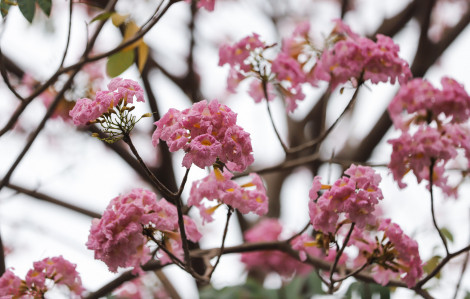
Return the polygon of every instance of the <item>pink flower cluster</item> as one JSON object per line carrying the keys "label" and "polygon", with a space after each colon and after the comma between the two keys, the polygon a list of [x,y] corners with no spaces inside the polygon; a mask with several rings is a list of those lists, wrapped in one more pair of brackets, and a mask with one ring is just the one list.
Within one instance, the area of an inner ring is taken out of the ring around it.
{"label": "pink flower cluster", "polygon": [[[305,274],[311,271],[311,266],[306,265],[295,259],[286,253],[274,250],[262,251],[242,253],[241,260],[245,265],[248,270],[259,270],[265,273],[275,272],[286,278],[290,277],[294,274]],[[246,231],[244,235],[246,242],[258,242],[281,241],[280,237],[283,230],[281,223],[276,219],[268,218],[262,220],[254,227]]]}
{"label": "pink flower cluster", "polygon": [[390,104],[388,109],[395,126],[403,131],[400,137],[387,141],[392,144],[393,150],[389,167],[400,188],[407,186],[402,181],[403,176],[412,170],[419,183],[424,179],[429,181],[430,166],[434,159],[433,184],[442,188],[445,193],[452,196],[456,196],[456,188],[447,185],[447,178],[444,173],[446,164],[452,159],[456,158],[461,150],[470,164],[470,130],[464,123],[470,118],[470,97],[466,92],[463,86],[451,78],[442,78],[442,90],[436,89],[430,82],[420,79],[414,79],[402,87]]}
{"label": "pink flower cluster", "polygon": [[108,85],[108,90],[96,92],[95,100],[84,98],[78,99],[73,109],[69,113],[75,125],[85,125],[95,120],[108,111],[123,101],[127,103],[133,103],[134,96],[138,102],[144,102],[144,95],[142,87],[135,81],[129,79],[113,78]]}
{"label": "pink flower cluster", "polygon": [[298,62],[287,54],[281,51],[273,61],[266,60],[267,53],[264,51],[272,47],[259,40],[259,34],[253,33],[233,45],[222,45],[219,50],[219,65],[229,64],[230,68],[229,75],[227,80],[228,90],[234,92],[239,83],[247,78],[255,76],[255,79],[250,84],[248,93],[257,103],[266,98],[261,81],[270,78],[266,85],[269,100],[273,100],[276,95],[274,92],[274,84],[287,100],[287,110],[291,112],[297,107],[296,101],[304,99],[305,95],[302,93],[300,84],[306,82],[306,76]]}
{"label": "pink flower cluster", "polygon": [[[134,272],[140,272],[140,265],[150,260],[150,251],[146,244],[148,240],[148,236],[144,234],[144,230],[151,232],[159,231],[169,238],[174,239],[176,243],[181,242],[179,233],[177,212],[175,206],[169,203],[164,199],[157,200],[155,193],[142,189],[134,189],[130,192],[112,199],[105,211],[100,219],[93,219],[88,240],[87,247],[95,252],[95,258],[104,261],[111,272],[116,272],[119,267],[134,267]],[[202,237],[190,217],[184,216],[186,232],[189,240],[196,242]]]}
{"label": "pink flower cluster", "polygon": [[[325,254],[318,243],[310,236],[306,234],[303,234],[294,238],[290,243],[293,249],[299,252],[300,262],[296,259],[284,252],[273,250],[242,253],[241,260],[245,265],[247,269],[259,270],[265,273],[275,272],[279,274],[284,278],[288,278],[295,274],[305,275],[311,271],[311,266],[301,262],[307,260],[307,256],[318,257],[331,262],[335,261],[336,255],[336,249],[331,249]],[[282,241],[281,235],[284,229],[278,219],[266,218],[261,221],[255,226],[245,232],[244,237],[246,242],[259,242]],[[344,253],[340,258],[338,264],[345,265],[348,256]]]}
{"label": "pink flower cluster", "polygon": [[33,269],[29,270],[24,281],[22,280],[9,269],[0,278],[0,298],[44,298],[44,294],[49,290],[50,284],[46,280],[52,281],[55,285],[62,285],[67,287],[71,291],[70,298],[78,298],[85,290],[82,286],[81,279],[77,271],[75,270],[76,266],[63,258],[61,255],[57,257],[46,258],[33,264]]}
{"label": "pink flower cluster", "polygon": [[372,271],[376,282],[385,285],[392,279],[401,278],[410,288],[414,286],[419,278],[423,275],[422,263],[419,252],[417,242],[405,234],[400,227],[389,219],[381,219],[377,221],[377,231],[384,234],[380,242],[370,236],[370,233],[360,229],[355,228],[351,237],[351,244],[357,247],[360,251],[354,261],[354,265],[358,267],[368,262],[373,264]]}
{"label": "pink flower cluster", "polygon": [[166,141],[170,151],[172,152],[183,149],[186,153],[181,164],[187,168],[194,164],[201,168],[214,164],[218,158],[221,162],[225,163],[230,170],[235,171],[243,171],[254,162],[251,143],[250,135],[236,124],[237,115],[225,105],[221,104],[216,100],[209,102],[205,100],[194,104],[191,108],[181,111],[172,108],[158,121],[154,123],[157,127],[152,137],[152,143],[156,147],[160,139]]}
{"label": "pink flower cluster", "polygon": [[305,95],[302,91],[303,84],[317,85],[318,81],[326,81],[330,83],[332,89],[341,84],[351,80],[355,85],[359,79],[368,80],[375,84],[381,82],[406,82],[411,76],[411,72],[406,62],[398,56],[399,48],[391,38],[378,34],[376,42],[364,37],[359,36],[340,20],[336,20],[336,25],[328,40],[327,48],[321,53],[315,48],[314,44],[309,36],[310,26],[308,22],[300,23],[294,31],[292,36],[283,40],[281,50],[273,60],[267,52],[274,46],[269,46],[260,40],[257,34],[246,37],[233,45],[222,45],[219,50],[219,65],[230,64],[230,70],[227,82],[229,91],[234,92],[236,86],[245,79],[255,77],[249,88],[249,94],[257,102],[267,98],[262,88],[263,82],[267,86],[269,101],[273,98],[272,90],[276,87],[287,104],[287,109],[290,113],[295,110],[298,102],[304,99]]}
{"label": "pink flower cluster", "polygon": [[[215,0],[197,0],[197,7],[200,8],[204,8],[209,11],[213,11],[215,6]],[[190,3],[194,0],[185,0],[185,2]]]}
{"label": "pink flower cluster", "polygon": [[[309,194],[311,200],[309,203],[309,212],[311,223],[315,229],[324,233],[330,233],[335,234],[340,215],[344,213],[344,217],[354,223],[361,228],[368,224],[375,224],[376,218],[373,213],[375,209],[375,205],[384,197],[378,185],[382,178],[372,168],[363,166],[357,166],[353,164],[344,173],[350,177],[344,176],[337,180],[332,186],[322,185],[318,176],[314,178],[313,184]],[[318,192],[323,189],[328,189],[319,197]]]}
{"label": "pink flower cluster", "polygon": [[[389,113],[396,127],[403,130],[407,129],[412,122],[417,124],[435,121],[450,123],[461,123],[467,121],[470,116],[470,97],[465,90],[463,85],[448,77],[445,77],[441,79],[442,90],[437,89],[428,81],[418,78],[412,80],[405,85],[401,87],[399,91],[390,104],[388,108]],[[406,111],[407,118],[403,119],[403,112]]]}
{"label": "pink flower cluster", "polygon": [[399,46],[394,43],[392,39],[386,36],[378,34],[376,43],[366,37],[361,37],[351,31],[351,29],[340,20],[336,20],[336,26],[332,33],[339,41],[335,42],[331,48],[324,50],[315,67],[313,76],[318,80],[323,80],[329,82],[333,90],[337,86],[350,80],[356,80],[362,77],[363,80],[370,80],[375,84],[389,81],[393,84],[397,80],[402,84],[406,82],[412,75],[407,62],[402,59],[398,56]]}
{"label": "pink flower cluster", "polygon": [[[251,212],[261,216],[267,213],[268,209],[268,200],[265,188],[261,179],[257,174],[253,173],[250,174],[252,181],[240,186],[231,179],[234,175],[227,171],[222,172],[217,168],[207,176],[201,180],[193,182],[188,202],[188,206],[195,206],[199,209],[201,217],[208,222],[213,221],[212,215],[216,208],[222,203],[226,204],[238,210],[244,214]],[[216,206],[207,207],[204,200],[217,202]]]}

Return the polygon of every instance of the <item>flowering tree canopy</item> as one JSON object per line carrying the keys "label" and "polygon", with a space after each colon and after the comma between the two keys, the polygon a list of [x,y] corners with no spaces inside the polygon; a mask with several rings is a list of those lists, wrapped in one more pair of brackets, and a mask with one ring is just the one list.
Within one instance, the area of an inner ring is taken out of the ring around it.
{"label": "flowering tree canopy", "polygon": [[[470,23],[470,6],[466,0],[406,1],[397,9],[382,20],[378,11],[388,12],[374,1],[176,0],[147,1],[113,0],[56,1],[48,0],[0,1],[4,31],[0,64],[4,102],[0,114],[0,282],[0,299],[65,297],[70,298],[196,298],[195,289],[201,298],[306,298],[325,293],[352,299],[357,292],[364,298],[370,295],[433,298],[470,296],[466,272],[470,251],[464,224],[455,222],[469,205],[463,200],[470,171],[470,100],[464,76],[435,63]],[[34,47],[18,46],[15,37],[34,32]],[[358,134],[357,126],[366,122],[372,129],[366,134]],[[52,42],[35,30],[43,28],[58,39]],[[236,15],[252,17],[263,25],[250,25]],[[80,221],[62,214],[64,209],[80,214]],[[80,248],[70,251],[64,239],[73,240]],[[37,205],[30,198],[51,204]],[[237,261],[227,262],[233,253]],[[219,282],[234,280],[230,286]]]}

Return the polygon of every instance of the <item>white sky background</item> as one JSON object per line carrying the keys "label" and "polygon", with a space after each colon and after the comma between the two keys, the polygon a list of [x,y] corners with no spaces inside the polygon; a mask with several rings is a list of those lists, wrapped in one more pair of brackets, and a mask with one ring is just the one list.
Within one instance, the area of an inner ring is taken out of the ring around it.
{"label": "white sky background", "polygon": [[[75,128],[60,121],[50,121],[16,171],[11,181],[98,212],[103,211],[110,199],[135,187],[147,187],[139,178],[96,139],[81,133],[75,133]],[[0,229],[4,243],[14,248],[14,252],[6,258],[7,267],[14,267],[17,275],[23,277],[34,261],[60,254],[77,265],[86,289],[95,290],[114,277],[101,261],[94,261],[92,252],[85,248],[90,222],[88,217],[5,190],[0,191]],[[236,41],[253,32],[259,33],[266,42],[279,42],[277,34],[252,6],[262,7],[263,1],[244,0],[230,1],[217,0],[215,11],[211,13],[201,12],[198,21],[199,44],[196,50],[197,67],[202,77],[202,90],[208,99],[218,98],[239,114],[238,123],[252,135],[256,167],[276,164],[284,158],[271,127],[264,104],[256,105],[241,88],[237,95],[228,95],[225,91],[227,68],[218,67],[218,52],[214,46],[226,40]],[[37,10],[34,25],[30,27],[15,7],[11,9],[7,24],[2,23],[1,50],[38,78],[44,79],[54,72],[62,53],[65,43],[68,2],[54,1],[52,17],[50,22]],[[429,206],[429,194],[411,178],[407,181],[411,188],[399,191],[385,169],[379,169],[384,176],[382,187],[385,198],[383,206],[385,214],[400,225],[405,232],[418,240],[423,261],[435,253],[443,253],[437,234],[431,225]],[[186,52],[188,41],[186,26],[189,17],[188,4],[178,3],[172,7],[164,18],[145,38],[146,43],[158,49],[154,56],[174,73],[185,72],[183,58]],[[370,89],[363,89],[353,116],[354,128],[338,126],[334,142],[326,142],[325,147],[333,150],[348,135],[364,136],[387,104],[396,87],[383,84],[376,86],[369,85]],[[306,205],[312,177],[306,170],[298,170],[289,179],[282,191],[283,210],[281,219],[290,231],[303,227],[308,220]],[[452,251],[467,244],[469,232],[469,204],[465,194],[469,194],[468,185],[460,191],[461,197],[458,201],[444,200],[437,194],[437,215],[439,225],[448,227],[457,240],[450,247]],[[442,75],[449,75],[470,87],[468,48],[469,33],[467,29],[442,58],[438,66],[430,70],[426,77],[437,85]],[[382,0],[358,0],[358,11],[348,14],[346,21],[357,33],[367,34],[373,32],[384,16],[391,15],[409,1]],[[160,75],[154,74],[152,81],[157,98],[166,99],[159,109],[162,114],[172,107],[183,109],[189,106],[187,98]],[[214,286],[220,287],[244,282],[245,276],[236,254],[223,257],[213,279]],[[0,176],[6,172],[24,145],[25,135],[12,132],[0,138]],[[86,16],[80,9],[75,9],[72,45],[67,62],[74,62],[83,50]],[[323,3],[324,9],[313,13],[312,28],[318,38],[329,33],[332,19],[339,16],[337,8]],[[219,221],[201,228],[205,236],[201,243],[203,248],[219,246],[226,212],[220,208],[216,215]],[[183,298],[195,298],[197,291],[190,278],[180,270],[168,267],[170,274]],[[449,297],[453,292],[460,266],[448,265],[437,291],[432,295]],[[153,9],[156,1],[143,1],[136,8],[135,1],[121,0],[117,11],[125,13],[132,7],[132,15],[142,21]],[[411,24],[394,39],[400,44],[402,56],[409,61],[415,54],[408,41],[417,39],[416,25]],[[28,132],[35,128],[46,109],[37,101],[30,106],[20,120],[21,126]],[[0,127],[4,125],[16,104],[11,94],[4,88],[0,88]],[[333,99],[328,117],[331,123],[349,101],[351,91],[346,90],[342,96]],[[119,43],[119,33],[108,24],[98,43],[108,49]],[[147,161],[155,159],[150,139],[136,138],[137,147]],[[374,153],[373,162],[388,163],[391,147],[384,143]],[[240,244],[240,233],[233,217],[226,246]],[[281,126],[285,118],[285,107],[279,101],[272,104],[277,124]],[[295,113],[293,117],[301,117],[315,102],[314,96],[308,96]],[[293,0],[301,10],[320,3],[310,0]],[[153,130],[151,120],[145,119],[137,126],[139,131]],[[197,171],[193,167],[188,184],[205,175],[205,171]],[[121,76],[138,80],[139,74],[133,67]],[[395,298],[412,297],[412,292],[398,289]],[[176,154],[175,167],[181,177],[181,154]],[[294,26],[288,24],[283,36],[290,34]],[[54,28],[53,34],[44,35],[44,28]],[[146,105],[141,105],[137,112],[146,112]],[[286,128],[280,127],[281,135],[285,136]],[[274,277],[271,286],[278,284]],[[340,174],[333,172],[333,179]],[[328,172],[323,168],[322,176]],[[466,275],[467,285],[470,277]]]}

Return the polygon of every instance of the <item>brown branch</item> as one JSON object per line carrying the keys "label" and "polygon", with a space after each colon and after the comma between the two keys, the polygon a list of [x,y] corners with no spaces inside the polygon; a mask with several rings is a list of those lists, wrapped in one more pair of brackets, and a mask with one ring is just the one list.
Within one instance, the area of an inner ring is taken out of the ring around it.
{"label": "brown branch", "polygon": [[164,287],[171,299],[179,299],[181,298],[176,290],[173,285],[161,269],[159,269],[155,271],[154,272]]}
{"label": "brown branch", "polygon": [[[130,281],[138,276],[130,271],[126,271],[96,291],[84,296],[84,299],[98,299],[110,293],[125,282]],[[157,261],[152,260],[141,267],[145,271],[154,271],[160,269],[164,267]]]}
{"label": "brown branch", "polygon": [[0,277],[4,274],[6,270],[5,259],[5,254],[3,245],[1,237],[1,234],[0,237]]}
{"label": "brown branch", "polygon": [[55,109],[67,90],[71,87],[74,78],[80,69],[76,69],[70,76],[67,81],[62,88],[57,94],[55,98],[49,107],[46,113],[34,132],[30,136],[26,144],[23,149],[14,162],[0,183],[0,190],[7,184],[8,184],[11,177],[14,172],[27,153],[38,136],[44,127],[49,118],[51,117]]}
{"label": "brown branch", "polygon": [[152,183],[157,189],[161,194],[165,198],[173,203],[174,203],[174,194],[155,176],[150,170],[140,156],[137,150],[133,144],[131,139],[129,135],[127,133],[122,139],[130,148],[132,152],[137,159],[140,165]]}
{"label": "brown branch", "polygon": [[[85,58],[84,60],[79,62],[80,63],[75,64],[73,68],[62,68],[56,71],[56,73],[49,78],[45,83],[40,86],[28,97],[24,99],[15,111],[3,129],[0,130],[0,136],[1,136],[10,130],[14,125],[17,121],[19,117],[30,103],[39,95],[55,82],[59,77],[60,75],[69,71],[72,71],[72,75],[69,79],[74,77],[80,69],[87,61]],[[97,28],[95,32],[87,46],[82,57],[87,57],[99,34],[104,25],[106,20],[101,20],[98,24]],[[113,10],[117,0],[113,0],[108,3],[108,6],[105,12],[109,12]],[[50,105],[55,107],[57,104],[58,98],[56,95],[56,100]],[[58,95],[62,93],[61,98],[65,92],[64,88],[58,93]],[[71,82],[67,81],[67,89],[71,86]]]}
{"label": "brown branch", "polygon": [[84,215],[89,216],[93,218],[100,218],[101,214],[80,207],[60,200],[50,196],[43,193],[28,189],[8,182],[5,186],[8,188],[37,199],[43,201],[48,202],[55,205],[60,206]]}

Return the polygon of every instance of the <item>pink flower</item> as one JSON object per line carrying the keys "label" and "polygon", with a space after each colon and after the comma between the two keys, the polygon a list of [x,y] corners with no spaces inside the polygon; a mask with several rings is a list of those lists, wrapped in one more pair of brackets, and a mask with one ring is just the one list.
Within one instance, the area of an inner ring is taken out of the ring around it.
{"label": "pink flower", "polygon": [[[164,199],[157,201],[157,197],[153,192],[142,189],[133,189],[131,192],[117,197],[112,200],[106,209],[101,219],[93,219],[88,240],[86,244],[88,248],[95,251],[95,258],[101,260],[106,263],[110,271],[116,272],[118,267],[134,267],[134,272],[139,272],[141,264],[147,262],[150,258],[150,250],[146,245],[148,238],[144,233],[144,229],[148,229],[148,232],[157,231],[168,232],[172,237],[179,238],[179,232],[177,212],[175,207]],[[191,228],[192,234],[187,234],[190,240],[197,240],[202,236],[193,228]],[[195,225],[189,218],[185,220],[190,226]]]}
{"label": "pink flower", "polygon": [[305,82],[305,75],[301,68],[299,62],[286,54],[287,53],[280,52],[276,58],[272,63],[272,71],[276,76],[279,81],[285,80],[290,82],[292,86],[296,86],[300,84]]}
{"label": "pink flower", "polygon": [[9,298],[7,299],[19,297],[23,295],[20,289],[20,286],[22,282],[20,278],[13,273],[10,269],[7,269],[4,274],[0,277],[0,298]]}
{"label": "pink flower", "polygon": [[[249,87],[248,94],[252,97],[256,104],[266,99],[263,89],[262,84],[263,83],[256,79],[251,82]],[[276,96],[275,90],[272,84],[271,83],[267,83],[267,89],[268,93],[269,101],[272,101]]]}
{"label": "pink flower", "polygon": [[307,259],[307,255],[314,256],[322,256],[323,254],[322,250],[318,247],[314,239],[310,236],[306,234],[302,234],[291,241],[291,245],[293,249],[299,251],[299,256],[301,261],[305,261]]}
{"label": "pink flower", "polygon": [[376,174],[374,170],[369,167],[352,165],[344,172],[351,177],[343,177],[339,179],[326,191],[322,195],[318,196],[318,192],[322,189],[328,189],[328,186],[321,185],[319,177],[315,177],[312,187],[309,193],[311,200],[309,203],[309,215],[314,229],[327,233],[335,233],[340,214],[361,228],[368,224],[374,224],[376,220],[374,215],[375,207],[383,197],[381,190],[378,186],[381,180],[380,175]]}
{"label": "pink flower", "polygon": [[25,279],[28,286],[33,287],[33,286],[41,288],[45,287],[44,284],[46,278],[53,280],[56,285],[64,285],[68,287],[70,291],[80,296],[85,290],[82,286],[81,278],[76,270],[76,265],[71,263],[63,258],[62,256],[57,256],[59,257],[46,258],[33,264],[33,269],[29,271]]}
{"label": "pink flower", "polygon": [[[209,11],[213,11],[215,6],[215,0],[198,0],[197,3],[197,7],[200,8],[204,8]],[[191,0],[185,0],[186,2],[190,3],[193,1]]]}
{"label": "pink flower", "polygon": [[[437,89],[427,81],[419,78],[412,80],[401,88],[388,107],[389,113],[394,123],[395,127],[406,130],[411,122],[422,124],[434,120],[446,123],[462,123],[469,119],[470,113],[470,97],[464,89],[463,85],[448,77],[445,77],[441,79],[442,90]],[[402,118],[403,111],[405,111],[410,121]],[[441,113],[447,120],[440,119]]]}
{"label": "pink flower", "polygon": [[182,165],[186,167],[186,168],[190,168],[193,163],[197,166],[201,168],[208,166],[213,164],[218,156],[221,155],[222,145],[216,138],[209,134],[204,134],[196,137],[189,143],[185,145],[185,149],[186,153],[183,160]]}
{"label": "pink flower", "polygon": [[85,125],[91,121],[95,120],[104,113],[107,112],[110,107],[110,102],[96,101],[86,98],[81,98],[83,99],[78,99],[73,109],[69,113],[69,114],[73,121],[75,125]]}
{"label": "pink flower", "polygon": [[214,164],[218,157],[222,163],[231,164],[231,170],[236,171],[243,171],[254,162],[252,151],[251,140],[248,133],[236,124],[237,115],[233,112],[225,105],[219,104],[217,100],[208,102],[204,100],[195,104],[189,109],[182,111],[171,109],[158,121],[154,123],[157,127],[152,137],[152,142],[155,147],[159,143],[160,139],[166,141],[171,152],[181,149],[185,149],[186,154],[183,160],[183,166],[188,168],[193,164],[201,168]]}
{"label": "pink flower", "polygon": [[423,275],[422,262],[420,258],[417,242],[413,240],[405,234],[397,224],[392,223],[390,219],[384,219],[380,224],[378,230],[383,231],[385,235],[393,245],[397,253],[396,257],[400,266],[398,268],[401,275],[405,275],[401,278],[407,285],[410,288],[414,286],[419,278]]}
{"label": "pink flower", "polygon": [[222,45],[219,50],[219,66],[223,66],[225,64],[229,64],[233,68],[246,72],[250,71],[252,67],[250,62],[245,60],[250,56],[250,52],[251,52],[258,48],[264,48],[265,44],[259,40],[259,35],[255,33],[251,35],[244,38],[232,46],[226,45]]}
{"label": "pink flower", "polygon": [[144,102],[143,94],[143,90],[138,83],[132,80],[118,78],[114,78],[108,85],[109,90],[96,92],[95,101],[87,98],[78,99],[75,105],[69,113],[75,125],[85,125],[92,121],[94,121],[109,110],[116,106],[121,101],[126,101],[129,103],[133,103],[133,97],[135,96],[139,102]]}
{"label": "pink flower", "polygon": [[[424,179],[429,180],[429,169],[432,159],[436,160],[435,167],[435,174],[444,172],[438,169],[442,168],[449,159],[456,157],[457,153],[455,141],[460,144],[459,140],[463,140],[465,145],[468,138],[461,135],[464,139],[454,136],[444,134],[435,128],[427,126],[420,126],[416,132],[412,136],[407,132],[403,132],[399,138],[389,140],[388,142],[392,145],[393,149],[390,162],[388,166],[401,189],[407,186],[402,181],[403,176],[411,170],[412,170],[419,182]],[[435,178],[435,182],[446,186],[446,178],[441,176],[440,179]],[[458,130],[453,131],[450,127],[448,133],[457,133]]]}
{"label": "pink flower", "polygon": [[[195,206],[199,209],[201,217],[206,221],[213,221],[212,214],[222,203],[229,205],[244,214],[251,212],[261,216],[267,213],[268,209],[268,199],[266,195],[266,191],[263,183],[258,175],[254,173],[250,174],[252,181],[240,186],[230,179],[234,176],[228,171],[222,172],[216,168],[208,176],[201,180],[193,182],[188,202],[188,206]],[[204,198],[211,202],[216,201],[215,205],[209,207],[203,202]]]}
{"label": "pink flower", "polygon": [[[242,253],[241,260],[245,265],[247,269],[255,269],[266,273],[275,272],[279,274],[283,277],[291,277],[294,273],[305,274],[311,272],[311,267],[298,261],[287,254],[283,252],[270,250],[271,251],[262,251]],[[283,229],[282,226],[277,219],[264,219],[252,228],[246,231],[244,237],[247,242],[280,241],[280,236]]]}
{"label": "pink flower", "polygon": [[55,285],[64,285],[71,291],[70,298],[81,298],[82,293],[86,290],[82,286],[81,279],[77,271],[75,270],[76,266],[63,258],[62,255],[58,257],[46,258],[40,261],[34,263],[33,268],[28,271],[24,281],[15,275],[8,269],[0,279],[0,298],[10,299],[15,298],[44,298],[44,294],[48,291],[51,284],[46,282],[46,280],[53,281]]}
{"label": "pink flower", "polygon": [[133,97],[135,96],[138,102],[145,102],[144,97],[144,92],[142,87],[135,81],[129,79],[125,79],[117,77],[113,78],[107,86],[110,91],[116,91],[117,93],[116,98],[123,99],[129,103],[133,103]]}
{"label": "pink flower", "polygon": [[393,84],[397,80],[401,83],[405,83],[411,76],[411,72],[406,62],[398,56],[399,47],[388,37],[381,35],[377,35],[377,42],[375,43],[369,39],[359,36],[351,31],[349,27],[340,20],[337,20],[336,26],[331,35],[336,35],[339,40],[330,49],[325,49],[315,67],[313,75],[313,82],[320,80],[329,81],[332,89],[337,86],[350,80],[356,81],[360,78],[366,80],[370,79],[372,83],[385,82],[389,81]]}

